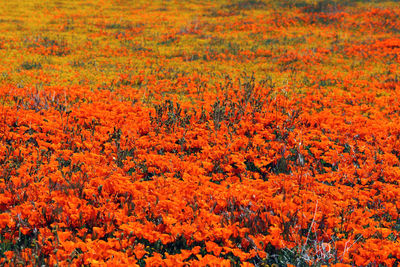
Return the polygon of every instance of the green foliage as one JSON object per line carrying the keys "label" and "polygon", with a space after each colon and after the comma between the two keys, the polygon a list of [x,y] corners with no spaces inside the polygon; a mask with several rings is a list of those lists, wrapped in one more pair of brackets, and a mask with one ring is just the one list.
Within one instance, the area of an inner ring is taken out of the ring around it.
{"label": "green foliage", "polygon": [[26,70],[37,69],[41,69],[42,67],[41,63],[37,61],[25,61],[21,64],[21,68],[25,69]]}

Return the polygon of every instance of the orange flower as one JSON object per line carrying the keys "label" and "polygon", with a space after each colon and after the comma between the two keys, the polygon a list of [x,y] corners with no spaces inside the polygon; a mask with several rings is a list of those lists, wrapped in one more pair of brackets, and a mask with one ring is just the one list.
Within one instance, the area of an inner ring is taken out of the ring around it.
{"label": "orange flower", "polygon": [[31,229],[26,227],[21,227],[20,230],[23,235],[26,235],[30,233],[31,231]]}
{"label": "orange flower", "polygon": [[219,246],[215,243],[210,241],[206,241],[206,249],[209,253],[213,253],[215,256],[219,256],[222,250],[222,247]]}
{"label": "orange flower", "polygon": [[144,245],[140,243],[139,244],[135,246],[134,253],[136,257],[138,260],[143,258],[144,255],[147,254],[147,251],[144,250]]}
{"label": "orange flower", "polygon": [[4,251],[4,255],[8,258],[6,259],[10,259],[9,260],[13,258],[14,254],[14,252],[12,251],[6,251],[5,253]]}

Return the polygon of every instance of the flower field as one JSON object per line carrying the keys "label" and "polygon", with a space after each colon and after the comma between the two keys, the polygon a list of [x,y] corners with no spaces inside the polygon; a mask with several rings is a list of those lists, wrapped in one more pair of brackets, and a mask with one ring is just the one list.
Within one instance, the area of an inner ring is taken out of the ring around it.
{"label": "flower field", "polygon": [[392,1],[299,0],[137,1],[20,0],[2,2],[0,13],[0,264],[6,266],[397,266],[400,262],[400,64],[400,4]]}

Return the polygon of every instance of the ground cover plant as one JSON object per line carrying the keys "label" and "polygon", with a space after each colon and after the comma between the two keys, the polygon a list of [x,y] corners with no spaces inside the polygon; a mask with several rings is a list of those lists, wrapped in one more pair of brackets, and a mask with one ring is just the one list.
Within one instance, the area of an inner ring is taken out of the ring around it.
{"label": "ground cover plant", "polygon": [[398,266],[400,259],[399,231],[400,187],[400,83],[400,7],[393,1],[298,0],[140,1],[115,0],[109,1],[63,1],[22,0],[4,2],[0,7],[0,242],[0,263],[6,266],[243,266],[320,266],[325,265]]}

